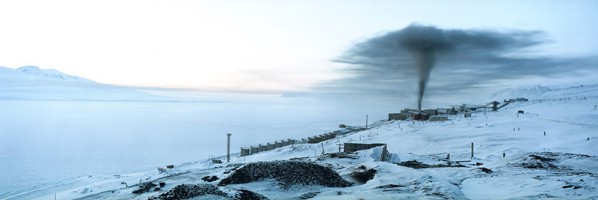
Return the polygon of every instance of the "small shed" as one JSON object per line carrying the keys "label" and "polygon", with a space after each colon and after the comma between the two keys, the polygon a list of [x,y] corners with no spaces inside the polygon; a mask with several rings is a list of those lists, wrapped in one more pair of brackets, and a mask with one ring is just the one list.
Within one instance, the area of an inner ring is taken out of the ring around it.
{"label": "small shed", "polygon": [[382,143],[374,143],[370,144],[364,143],[344,143],[344,152],[348,153],[352,153],[356,151],[368,149],[375,147],[382,146],[386,146],[386,144]]}
{"label": "small shed", "polygon": [[408,119],[408,116],[403,113],[389,113],[388,116],[388,121],[395,120],[404,120]]}
{"label": "small shed", "polygon": [[240,156],[245,156],[250,155],[250,148],[241,148],[240,152]]}
{"label": "small shed", "polygon": [[383,143],[373,143],[369,144],[363,143],[344,143],[343,145],[345,154],[346,153],[352,153],[361,150],[371,149],[371,148],[383,146],[382,154],[381,155],[380,160],[382,161],[386,161],[390,160],[390,154],[387,149],[387,144]]}

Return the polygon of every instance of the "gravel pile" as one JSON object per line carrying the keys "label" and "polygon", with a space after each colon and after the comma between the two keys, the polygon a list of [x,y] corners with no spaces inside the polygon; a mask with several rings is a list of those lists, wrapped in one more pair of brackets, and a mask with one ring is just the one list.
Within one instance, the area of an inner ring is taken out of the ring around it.
{"label": "gravel pile", "polygon": [[218,189],[216,186],[208,184],[200,184],[196,185],[182,184],[183,185],[178,185],[173,188],[167,192],[160,195],[156,197],[154,195],[147,200],[173,200],[188,199],[200,196],[211,195],[222,196],[226,198],[227,194]]}
{"label": "gravel pile", "polygon": [[212,182],[220,179],[216,176],[205,176],[201,179],[204,181],[208,182]]}
{"label": "gravel pile", "polygon": [[139,189],[133,191],[132,193],[137,195],[142,194],[148,192],[153,188],[157,186],[157,185],[152,182],[146,182],[148,183],[143,183],[139,185]]}
{"label": "gravel pile", "polygon": [[558,162],[557,157],[561,156],[550,152],[541,152],[543,153],[531,154],[525,157],[523,157],[512,163],[512,165],[525,168],[532,169],[558,169],[558,166],[555,164]]}
{"label": "gravel pile", "polygon": [[347,187],[351,185],[351,183],[345,180],[334,171],[331,169],[314,163],[295,161],[274,161],[270,162],[257,162],[248,164],[238,169],[228,177],[222,180],[218,185],[238,184],[247,183],[267,179],[275,179],[284,188],[288,188],[293,185],[320,185],[330,187]]}
{"label": "gravel pile", "polygon": [[235,195],[234,199],[243,200],[268,200],[268,198],[262,195],[248,190],[242,189]]}

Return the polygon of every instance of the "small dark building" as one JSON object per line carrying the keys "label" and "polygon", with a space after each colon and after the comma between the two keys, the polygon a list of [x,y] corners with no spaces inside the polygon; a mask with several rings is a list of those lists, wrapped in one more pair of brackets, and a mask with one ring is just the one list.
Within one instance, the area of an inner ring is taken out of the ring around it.
{"label": "small dark building", "polygon": [[406,120],[407,118],[407,116],[405,114],[401,113],[389,113],[388,116],[388,121],[395,120]]}
{"label": "small dark building", "polygon": [[525,113],[524,110],[518,110],[518,114],[524,114]]}
{"label": "small dark building", "polygon": [[438,110],[436,109],[425,109],[427,110],[423,110],[422,113],[423,114],[431,116],[432,115],[438,115]]}
{"label": "small dark building", "polygon": [[424,121],[429,119],[430,115],[424,114],[417,114],[413,115],[413,120],[419,120]]}
{"label": "small dark building", "polygon": [[434,116],[430,116],[429,121],[447,121],[448,119],[448,117],[447,116],[433,115]]}

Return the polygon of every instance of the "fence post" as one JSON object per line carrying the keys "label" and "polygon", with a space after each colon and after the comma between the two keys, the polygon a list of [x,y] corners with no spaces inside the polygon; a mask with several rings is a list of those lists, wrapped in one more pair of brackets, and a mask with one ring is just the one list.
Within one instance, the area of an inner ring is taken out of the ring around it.
{"label": "fence post", "polygon": [[474,156],[474,144],[472,141],[471,146],[471,158],[475,157]]}

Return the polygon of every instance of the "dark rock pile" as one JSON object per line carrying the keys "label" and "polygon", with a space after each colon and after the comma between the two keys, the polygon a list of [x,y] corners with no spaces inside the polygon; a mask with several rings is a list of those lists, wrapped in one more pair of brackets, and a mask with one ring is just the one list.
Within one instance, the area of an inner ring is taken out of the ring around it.
{"label": "dark rock pile", "polygon": [[[450,164],[452,163],[444,164],[434,164],[432,165],[420,162],[416,160],[409,160],[411,161],[406,161],[398,163],[396,164],[400,166],[408,167],[416,169],[429,168],[434,168],[453,167],[466,167],[458,163],[454,164]],[[478,164],[477,162],[476,165]]]}
{"label": "dark rock pile", "polygon": [[396,164],[398,165],[412,168],[416,169],[427,168],[432,168],[436,166],[432,165],[431,165],[420,162],[416,160],[412,160],[410,161],[406,161],[398,163]]}
{"label": "dark rock pile", "polygon": [[559,168],[553,163],[557,160],[553,158],[537,155],[532,154],[527,157],[523,158],[520,163],[514,164],[517,166],[524,167],[522,168],[537,169],[555,169]]}
{"label": "dark rock pile", "polygon": [[295,184],[302,185],[320,185],[330,187],[347,187],[351,185],[351,183],[341,178],[336,172],[331,169],[314,163],[295,161],[274,161],[270,162],[257,162],[248,164],[238,169],[228,177],[222,180],[218,185],[238,184],[247,183],[267,179],[273,179],[279,182],[282,188],[287,188]]}
{"label": "dark rock pile", "polygon": [[268,200],[268,198],[260,194],[247,190],[242,189],[235,195],[234,199],[243,200]]}
{"label": "dark rock pile", "polygon": [[137,195],[142,194],[148,192],[153,188],[157,186],[157,185],[152,182],[148,182],[146,183],[142,183],[139,187],[139,189],[133,191],[132,193]]}
{"label": "dark rock pile", "polygon": [[488,168],[483,167],[478,169],[480,169],[480,170],[486,173],[489,173],[487,174],[494,172],[492,170]]}
{"label": "dark rock pile", "polygon": [[162,194],[158,196],[153,196],[147,199],[150,200],[173,200],[188,199],[200,196],[211,195],[222,196],[226,198],[227,194],[218,189],[216,186],[208,184],[200,184],[196,185],[182,184],[183,185],[178,185],[173,188],[167,192]]}
{"label": "dark rock pile", "polygon": [[368,169],[364,166],[361,166],[351,173],[351,175],[357,182],[361,183],[365,183],[370,180],[373,179],[377,171],[378,170],[372,169]]}
{"label": "dark rock pile", "polygon": [[204,181],[208,182],[212,182],[220,179],[216,176],[205,176],[201,179]]}

